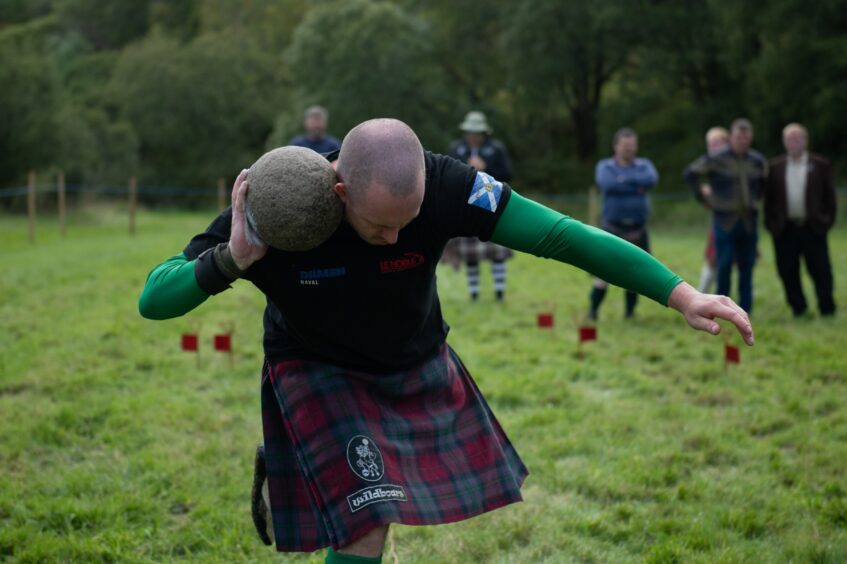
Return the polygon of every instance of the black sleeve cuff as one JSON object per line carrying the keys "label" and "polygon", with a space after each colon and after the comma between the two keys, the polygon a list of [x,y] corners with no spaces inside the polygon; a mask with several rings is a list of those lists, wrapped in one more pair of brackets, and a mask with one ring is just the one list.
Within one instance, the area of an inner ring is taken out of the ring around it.
{"label": "black sleeve cuff", "polygon": [[230,284],[237,278],[231,278],[222,273],[215,262],[214,257],[214,251],[215,247],[211,247],[200,254],[195,261],[195,266],[194,271],[196,280],[200,288],[209,295],[216,295],[230,288]]}

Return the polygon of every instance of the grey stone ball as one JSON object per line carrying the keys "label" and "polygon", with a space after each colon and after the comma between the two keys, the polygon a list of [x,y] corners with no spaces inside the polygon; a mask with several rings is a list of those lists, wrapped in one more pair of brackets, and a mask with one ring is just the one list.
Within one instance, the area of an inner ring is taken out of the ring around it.
{"label": "grey stone ball", "polygon": [[343,205],[333,189],[336,182],[336,175],[330,163],[318,153],[303,147],[287,146],[268,151],[250,167],[247,177],[249,184],[245,204],[248,222],[262,240],[270,246],[287,251],[306,251],[314,248],[326,241],[339,226],[343,215]]}

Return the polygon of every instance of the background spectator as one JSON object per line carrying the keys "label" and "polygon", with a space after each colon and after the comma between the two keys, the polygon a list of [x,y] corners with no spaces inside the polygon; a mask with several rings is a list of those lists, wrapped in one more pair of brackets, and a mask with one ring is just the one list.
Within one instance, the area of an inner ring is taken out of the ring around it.
{"label": "background spectator", "polygon": [[825,316],[833,315],[836,308],[833,297],[833,278],[826,233],[834,225],[836,214],[836,197],[831,166],[827,159],[807,150],[808,134],[804,126],[792,122],[784,128],[782,138],[787,153],[770,161],[770,174],[765,186],[765,224],[773,238],[777,269],[785,290],[786,299],[796,317],[803,315],[807,308],[800,277],[800,257],[804,258],[809,273],[814,283],[820,313]]}
{"label": "background spectator", "polygon": [[[707,293],[714,282],[716,270],[716,253],[714,239],[714,232],[711,219],[707,236],[707,243],[704,255],[705,261],[702,267],[698,290],[702,292]],[[710,156],[714,156],[723,151],[727,150],[729,146],[729,133],[727,129],[718,126],[710,128],[707,132],[705,137],[707,150],[707,154],[699,158],[704,159]]]}
{"label": "background spectator", "polygon": [[340,149],[341,143],[337,138],[327,134],[326,132],[328,124],[328,112],[325,108],[316,105],[308,108],[304,114],[304,125],[305,133],[290,140],[288,144],[291,145],[305,147],[320,153],[328,153]]}
{"label": "background spectator", "polygon": [[[647,224],[650,208],[647,191],[658,183],[658,174],[651,160],[637,157],[638,139],[634,130],[625,127],[618,130],[613,137],[613,157],[600,160],[596,167],[595,181],[602,193],[602,228],[638,246],[648,252],[650,251]],[[598,278],[594,280],[590,296],[589,319],[597,320],[599,306],[605,298],[608,286],[607,282]],[[628,291],[625,294],[625,317],[629,318],[633,316],[638,294]]]}
{"label": "background spectator", "polygon": [[767,174],[767,162],[760,153],[750,148],[753,140],[753,127],[749,120],[740,118],[733,121],[730,131],[730,148],[716,155],[695,161],[685,168],[684,177],[694,191],[695,197],[713,210],[713,226],[715,238],[717,265],[717,294],[730,295],[732,263],[737,262],[738,269],[739,305],[748,312],[752,312],[753,301],[752,276],[757,254],[758,229],[757,224],[758,213],[757,204],[762,194],[764,180]]}
{"label": "background spectator", "polygon": [[[470,111],[459,127],[464,133],[463,138],[452,143],[448,151],[448,155],[464,162],[502,182],[510,182],[512,175],[511,159],[503,144],[491,137],[492,131],[483,112]],[[484,242],[474,238],[458,238],[449,245],[447,251],[447,260],[451,261],[451,255],[456,256],[454,265],[460,262],[466,263],[469,294],[472,301],[476,300],[479,294],[480,280],[480,261],[490,260],[496,300],[503,300],[506,286],[506,261],[514,255],[510,249],[491,242]]]}

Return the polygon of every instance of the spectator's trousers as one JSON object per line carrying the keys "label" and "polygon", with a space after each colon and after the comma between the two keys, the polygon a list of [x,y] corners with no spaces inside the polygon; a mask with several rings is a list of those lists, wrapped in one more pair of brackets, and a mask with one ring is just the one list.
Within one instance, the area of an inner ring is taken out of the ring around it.
{"label": "spectator's trousers", "polygon": [[753,304],[752,277],[754,265],[756,261],[758,234],[754,225],[751,230],[746,227],[744,221],[738,220],[730,228],[718,221],[714,221],[714,227],[717,269],[717,294],[730,296],[731,286],[731,275],[733,262],[737,263],[738,273],[738,303],[746,312],[751,313]]}
{"label": "spectator's trousers", "polygon": [[819,310],[822,315],[834,314],[835,306],[833,298],[833,278],[826,234],[820,234],[807,225],[789,222],[779,237],[774,237],[774,246],[777,270],[784,287],[786,299],[795,315],[802,315],[807,310],[807,303],[802,287],[800,269],[800,258],[804,258],[808,272],[813,281],[817,298]]}

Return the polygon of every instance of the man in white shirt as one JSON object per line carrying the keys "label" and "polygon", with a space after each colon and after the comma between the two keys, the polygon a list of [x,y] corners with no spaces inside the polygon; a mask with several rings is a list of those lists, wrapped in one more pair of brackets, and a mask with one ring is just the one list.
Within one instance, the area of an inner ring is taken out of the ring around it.
{"label": "man in white shirt", "polygon": [[765,224],[773,237],[778,272],[784,286],[786,298],[795,316],[803,316],[808,308],[802,287],[800,273],[800,258],[804,258],[809,273],[814,282],[820,313],[825,316],[833,315],[836,308],[833,297],[833,277],[828,248],[827,233],[834,223],[836,215],[836,198],[831,165],[826,158],[807,151],[808,133],[802,125],[793,122],[783,129],[783,141],[787,154],[773,159],[770,164],[770,171],[765,190]]}

